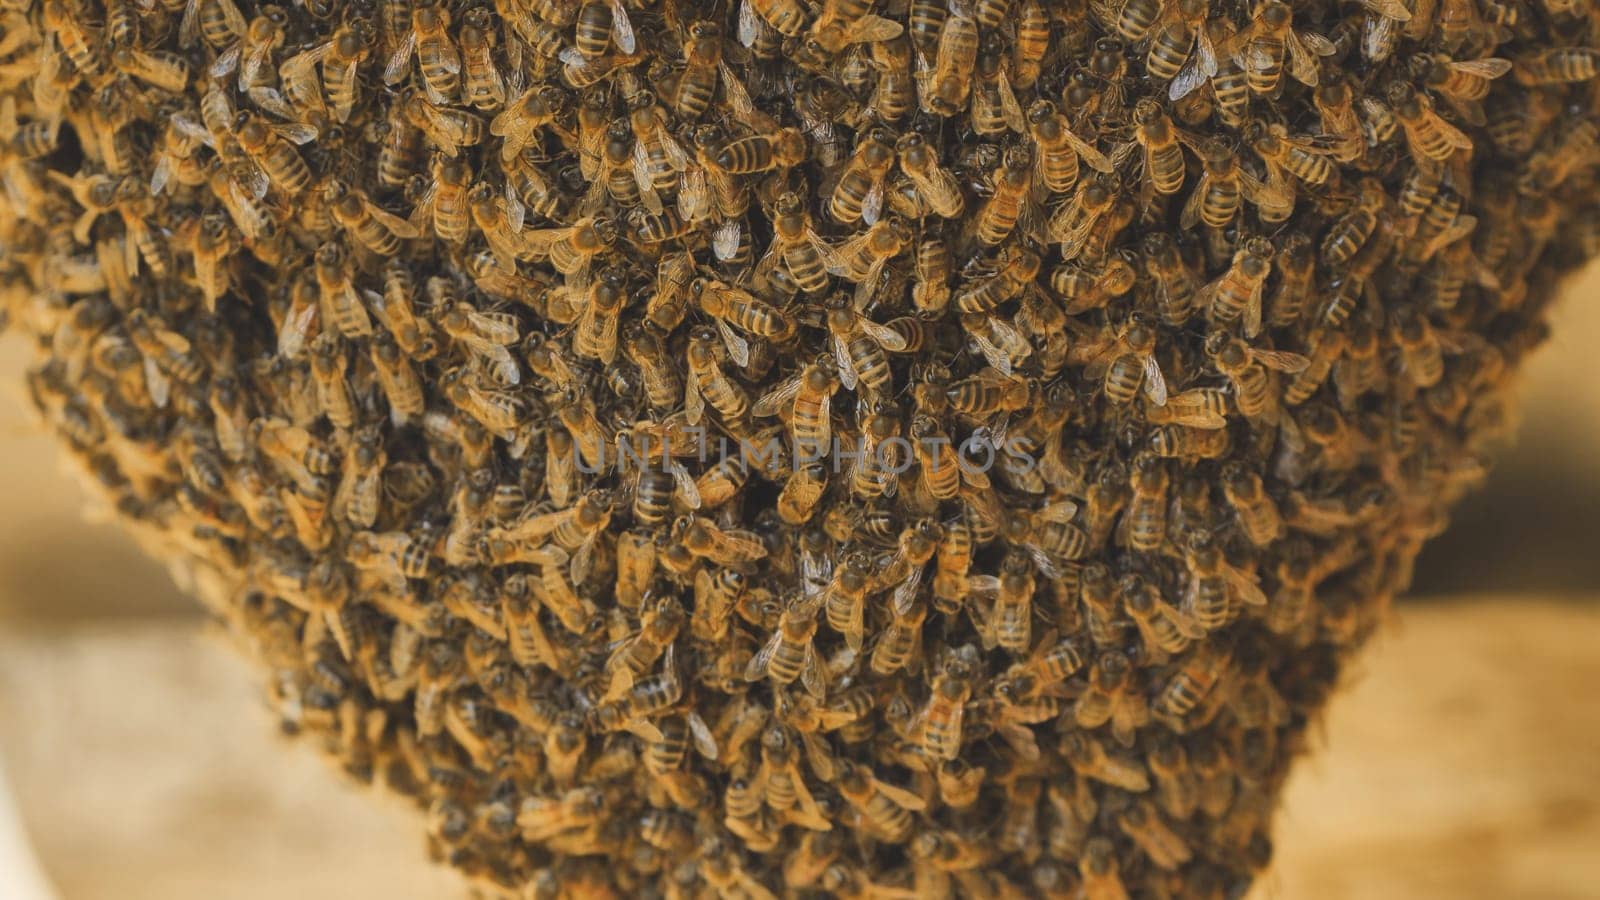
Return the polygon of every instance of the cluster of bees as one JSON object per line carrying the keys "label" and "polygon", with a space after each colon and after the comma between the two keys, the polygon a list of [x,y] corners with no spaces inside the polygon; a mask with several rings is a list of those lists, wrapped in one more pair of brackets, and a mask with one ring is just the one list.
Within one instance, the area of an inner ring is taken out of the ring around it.
{"label": "cluster of bees", "polygon": [[351,773],[413,796],[427,809],[431,846],[489,896],[1237,897],[1270,859],[1274,798],[1349,653],[1369,634],[1453,499],[1478,478],[1509,418],[1503,386],[1542,333],[1555,275],[1597,250],[1596,14],[1577,0],[310,0],[287,7],[236,0],[14,0],[0,6],[0,294],[8,323],[37,341],[30,395],[107,505],[175,565],[263,663],[285,727],[317,740]]}

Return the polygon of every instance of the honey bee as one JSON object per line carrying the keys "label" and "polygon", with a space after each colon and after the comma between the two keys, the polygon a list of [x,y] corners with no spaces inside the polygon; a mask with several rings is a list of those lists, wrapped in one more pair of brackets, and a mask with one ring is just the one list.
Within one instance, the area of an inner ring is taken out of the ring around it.
{"label": "honey bee", "polygon": [[493,58],[497,33],[494,29],[490,12],[487,7],[478,7],[469,10],[464,14],[459,34],[460,53],[462,60],[462,99],[477,109],[486,111],[500,107],[507,98],[505,80]]}
{"label": "honey bee", "polygon": [[1445,161],[1458,151],[1470,151],[1474,148],[1470,138],[1435,112],[1427,96],[1418,92],[1407,82],[1395,82],[1386,90],[1385,95],[1396,119],[1404,132],[1408,149],[1420,165],[1427,165],[1427,161]]}
{"label": "honey bee", "polygon": [[1149,777],[1145,767],[1136,759],[1107,751],[1100,741],[1081,729],[1067,733],[1061,740],[1061,750],[1072,769],[1083,778],[1100,782],[1129,792],[1142,793],[1150,789]]}
{"label": "honey bee", "polygon": [[1537,86],[1576,83],[1592,80],[1600,69],[1600,55],[1591,47],[1560,47],[1524,54],[1513,60],[1513,75],[1518,83],[1527,86]]}
{"label": "honey bee", "polygon": [[[972,236],[984,246],[996,246],[1008,238],[1023,217],[1025,202],[1032,185],[1033,154],[1026,144],[1015,144],[1005,150],[1000,165],[993,173],[993,192],[980,207],[972,228]],[[1085,237],[1092,219],[1080,226]],[[1056,221],[1052,218],[1051,233],[1056,234]],[[1076,208],[1082,205],[1076,201],[1067,208]],[[1105,202],[1108,207],[1112,198],[1108,195]],[[1063,227],[1072,220],[1066,219],[1061,223]],[[1073,235],[1077,233],[1077,223],[1073,222],[1074,228]],[[1083,188],[1080,184],[1080,199]]]}
{"label": "honey bee", "polygon": [[411,223],[378,207],[360,190],[350,188],[339,181],[331,181],[325,191],[334,219],[354,240],[380,256],[391,257],[398,253],[402,240],[418,237],[418,231]]}
{"label": "honey bee", "polygon": [[1175,832],[1164,822],[1158,810],[1149,801],[1135,801],[1128,809],[1117,816],[1116,821],[1119,828],[1136,845],[1161,869],[1174,870],[1191,859],[1192,852],[1187,842]]}
{"label": "honey bee", "polygon": [[[526,243],[527,255],[537,259],[547,257],[555,270],[580,282],[594,256],[615,244],[620,232],[612,220],[601,217],[585,218],[570,226],[522,231],[521,237]],[[518,258],[526,258],[520,252]]]}
{"label": "honey bee", "polygon": [[[412,92],[406,99],[400,102],[406,122],[424,136],[429,144],[447,157],[455,159],[463,148],[476,146],[482,143],[487,130],[483,119],[467,111],[433,102],[422,93]],[[397,140],[405,135],[391,126],[391,133]]]}
{"label": "honey bee", "polygon": [[428,3],[416,3],[411,8],[411,25],[387,59],[384,71],[384,81],[392,86],[406,78],[414,52],[428,101],[436,106],[445,106],[452,102],[460,86],[461,54],[449,35],[450,13],[440,5]]}
{"label": "honey bee", "polygon": [[[966,107],[972,89],[973,75],[976,68],[980,43],[979,23],[971,15],[965,4],[959,4],[944,17],[939,31],[933,67],[918,73],[921,107],[924,112],[944,117],[954,116]],[[918,27],[917,17],[913,15],[913,35]]]}
{"label": "honey bee", "polygon": [[1219,372],[1228,377],[1234,389],[1234,401],[1241,415],[1249,419],[1276,416],[1278,392],[1274,377],[1268,370],[1296,374],[1303,373],[1311,364],[1311,360],[1298,354],[1254,348],[1221,332],[1217,332],[1207,338],[1206,351]]}
{"label": "honey bee", "polygon": [[1227,324],[1243,318],[1245,336],[1253,337],[1260,332],[1262,313],[1262,296],[1266,280],[1270,273],[1274,247],[1265,238],[1249,238],[1235,254],[1229,269],[1216,280],[1202,288],[1196,299],[1209,307],[1212,321]]}
{"label": "honey bee", "polygon": [[1286,4],[1270,0],[1258,9],[1248,29],[1240,35],[1236,61],[1245,72],[1252,92],[1264,95],[1275,94],[1286,62],[1289,74],[1297,80],[1311,87],[1317,87],[1318,73],[1317,56],[1328,56],[1335,52],[1333,44],[1321,35],[1293,28],[1293,10]]}
{"label": "honey bee", "polygon": [[833,258],[834,252],[817,236],[803,202],[798,194],[789,192],[780,196],[774,206],[773,228],[774,236],[766,256],[757,265],[757,272],[772,269],[780,260],[800,289],[807,293],[818,293],[826,289],[829,283],[828,260]]}
{"label": "honey bee", "polygon": [[958,218],[963,208],[964,200],[954,175],[939,163],[933,150],[922,135],[912,131],[900,137],[896,143],[901,169],[914,184],[924,200],[935,214],[944,218]]}
{"label": "honey bee", "polygon": [[1152,403],[1160,407],[1167,403],[1167,386],[1155,354],[1156,335],[1153,326],[1136,316],[1123,326],[1120,333],[1091,365],[1090,372],[1096,374],[1103,372],[1105,394],[1109,401],[1116,404],[1127,404],[1132,402],[1142,388]]}
{"label": "honey bee", "polygon": [[716,348],[719,342],[716,330],[709,326],[697,326],[691,333],[687,351],[688,375],[686,379],[685,408],[690,426],[699,424],[707,403],[725,420],[732,422],[743,420],[749,409],[750,400],[744,389],[728,379],[719,362]]}
{"label": "honey bee", "polygon": [[240,148],[267,176],[274,187],[291,197],[298,196],[310,186],[313,176],[304,159],[294,145],[308,143],[316,136],[315,130],[303,125],[270,123],[250,111],[241,111],[234,122],[234,133]]}
{"label": "honey bee", "polygon": [[750,661],[744,673],[747,682],[768,678],[776,685],[789,685],[798,677],[808,693],[819,698],[825,696],[827,683],[813,643],[817,625],[818,605],[804,600],[793,600],[785,606],[777,627],[764,646]]}
{"label": "honey bee", "polygon": [[879,127],[870,130],[860,139],[835,184],[829,200],[829,212],[834,220],[844,224],[852,224],[863,221],[870,225],[877,223],[883,206],[885,180],[896,159],[895,142],[887,129]]}
{"label": "honey bee", "polygon": [[1147,98],[1140,101],[1135,107],[1136,138],[1143,150],[1145,173],[1151,187],[1157,194],[1170,195],[1179,192],[1186,177],[1186,165],[1173,123],[1156,101]]}
{"label": "honey bee", "polygon": [[926,803],[921,797],[907,790],[880,781],[869,767],[859,763],[846,763],[837,783],[840,794],[848,804],[859,812],[867,824],[884,839],[896,843],[902,843],[909,838],[914,824],[913,813],[926,809]]}
{"label": "honey bee", "polygon": [[955,297],[957,308],[964,313],[987,313],[1020,294],[1029,286],[1033,284],[1042,266],[1042,260],[1038,254],[1030,250],[1018,246],[1007,248],[996,261],[999,265],[994,274],[960,291]]}
{"label": "honey bee", "polygon": [[1155,702],[1155,710],[1158,714],[1180,721],[1196,708],[1225,677],[1232,662],[1233,650],[1231,641],[1214,639],[1202,643],[1192,651],[1162,689]]}
{"label": "honey bee", "polygon": [[930,689],[930,695],[926,703],[913,719],[912,730],[923,752],[934,759],[951,761],[957,757],[961,746],[965,707],[971,696],[971,685],[961,672],[947,670],[936,675]]}
{"label": "honey bee", "polygon": [[1083,254],[1095,227],[1117,203],[1122,187],[1119,179],[1114,175],[1102,174],[1094,180],[1080,183],[1072,199],[1057,209],[1046,227],[1051,240],[1061,241],[1063,260],[1071,261]]}

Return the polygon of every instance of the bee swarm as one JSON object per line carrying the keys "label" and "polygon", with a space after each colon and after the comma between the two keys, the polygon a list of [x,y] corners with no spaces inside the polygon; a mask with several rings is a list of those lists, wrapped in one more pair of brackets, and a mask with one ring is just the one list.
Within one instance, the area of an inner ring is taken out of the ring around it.
{"label": "bee swarm", "polygon": [[285,729],[314,739],[357,778],[381,782],[427,808],[431,848],[493,896],[609,896],[1236,897],[1268,862],[1275,796],[1347,657],[1371,632],[1454,499],[1479,477],[1509,419],[1505,385],[1543,331],[1555,279],[1597,248],[1596,11],[1573,0],[1070,0],[531,0],[254,4],[245,0],[41,0],[0,11],[0,276],[7,322],[36,339],[30,395],[108,505],[183,576],[262,663]]}

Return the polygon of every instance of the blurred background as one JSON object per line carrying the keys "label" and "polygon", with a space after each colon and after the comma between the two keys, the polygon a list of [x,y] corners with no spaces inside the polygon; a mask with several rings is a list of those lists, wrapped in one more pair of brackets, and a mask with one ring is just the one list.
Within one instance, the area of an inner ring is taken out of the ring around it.
{"label": "blurred background", "polygon": [[[19,384],[28,349],[9,336],[0,344],[0,495],[9,501],[0,523],[0,899],[181,900],[191,897],[398,900],[463,896],[454,874],[425,862],[418,816],[398,801],[349,786],[308,747],[278,737],[251,671],[206,624],[196,605],[112,525],[85,523],[82,494],[59,466],[53,441],[35,430]],[[1392,625],[1353,667],[1327,718],[1319,754],[1301,763],[1280,820],[1277,865],[1256,894],[1273,898],[1600,898],[1600,560],[1595,535],[1600,534],[1600,382],[1592,354],[1600,335],[1600,267],[1574,279],[1554,317],[1554,337],[1524,372],[1524,427],[1488,485],[1457,512],[1454,528],[1425,551],[1414,588]]]}

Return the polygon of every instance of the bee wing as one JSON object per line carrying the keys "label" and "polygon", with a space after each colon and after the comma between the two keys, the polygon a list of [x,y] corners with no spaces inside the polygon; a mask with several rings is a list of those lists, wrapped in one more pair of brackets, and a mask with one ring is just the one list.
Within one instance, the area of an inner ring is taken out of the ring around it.
{"label": "bee wing", "polygon": [[159,408],[166,408],[170,394],[170,381],[165,374],[160,371],[153,358],[145,357],[143,366],[148,391],[154,404]]}
{"label": "bee wing", "polygon": [[681,187],[678,200],[678,208],[685,221],[694,222],[710,214],[710,198],[704,169],[697,166],[691,166],[683,171],[681,178]]}
{"label": "bee wing", "polygon": [[1061,223],[1062,229],[1052,229],[1052,236],[1056,237],[1062,244],[1061,252],[1064,260],[1070,261],[1076,258],[1084,248],[1084,243],[1098,220],[1100,216],[1084,216],[1081,221],[1068,228],[1065,221]]}
{"label": "bee wing", "polygon": [[687,423],[692,426],[697,425],[701,422],[704,410],[704,400],[699,390],[697,380],[691,371],[684,379],[686,393],[685,398],[685,410]]}
{"label": "bee wing", "polygon": [[632,55],[637,50],[637,39],[632,24],[622,0],[610,0],[612,15],[611,37],[615,45],[623,54]]}
{"label": "bee wing", "polygon": [[838,370],[841,384],[848,390],[855,390],[858,383],[858,376],[850,357],[847,344],[842,337],[835,335],[830,335],[830,340]]}
{"label": "bee wing", "polygon": [[1047,522],[1060,523],[1069,523],[1079,510],[1079,504],[1075,501],[1067,499],[1050,503],[1035,511],[1034,515]]}
{"label": "bee wing", "polygon": [[1260,282],[1254,286],[1247,301],[1244,313],[1244,332],[1246,336],[1252,338],[1260,334],[1262,322],[1262,298],[1264,290],[1264,282]]}
{"label": "bee wing", "polygon": [[748,366],[750,357],[748,341],[737,333],[723,320],[719,318],[715,320],[717,328],[729,352],[730,359],[741,368]]}
{"label": "bee wing", "polygon": [[894,330],[864,317],[860,317],[857,321],[858,328],[869,336],[885,350],[893,352],[904,352],[908,346],[904,337]]}
{"label": "bee wing", "polygon": [[[927,804],[922,797],[906,789],[872,778],[872,783],[878,792],[896,804],[907,810],[915,812],[924,810]],[[959,709],[956,715],[960,715]]]}
{"label": "bee wing", "polygon": [[712,246],[715,257],[719,260],[726,261],[733,259],[738,253],[742,236],[740,220],[731,220],[724,223],[715,230],[713,234]]}
{"label": "bee wing", "polygon": [[674,458],[668,458],[665,463],[666,470],[673,478],[678,495],[687,507],[698,510],[704,504],[696,481],[680,461]]}
{"label": "bee wing", "polygon": [[1317,38],[1325,44],[1329,53],[1333,52],[1332,45],[1319,35],[1308,33],[1302,36],[1291,30],[1285,40],[1288,59],[1288,71],[1297,80],[1309,86],[1317,86],[1319,66],[1317,59],[1308,49],[1304,39]]}
{"label": "bee wing", "polygon": [[521,338],[516,319],[507,315],[469,311],[466,316],[473,332],[482,340],[492,344],[504,346],[516,343]]}
{"label": "bee wing", "polygon": [[759,109],[743,83],[725,62],[719,62],[719,71],[726,101],[735,118],[751,127],[754,132],[769,134],[779,130],[777,121]]}
{"label": "bee wing", "polygon": [[1450,62],[1449,68],[1467,74],[1486,79],[1493,79],[1501,77],[1511,70],[1513,64],[1508,60],[1501,58],[1486,58],[1478,60]]}
{"label": "bee wing", "polygon": [[1144,381],[1144,390],[1155,405],[1164,406],[1167,401],[1167,386],[1158,362],[1153,354],[1144,356],[1142,362],[1145,376]]}
{"label": "bee wing", "polygon": [[1265,606],[1267,602],[1267,597],[1258,584],[1257,579],[1248,572],[1228,564],[1224,564],[1223,573],[1229,585],[1232,586],[1246,604],[1254,606]]}
{"label": "bee wing", "polygon": [[198,20],[199,7],[201,0],[186,0],[184,9],[179,28],[179,46],[188,47],[194,44],[199,35],[198,28]]}
{"label": "bee wing", "polygon": [[1012,374],[1012,364],[1009,354],[992,342],[987,335],[969,332],[968,337],[978,348],[981,354],[990,365],[1007,375]]}
{"label": "bee wing", "polygon": [[783,640],[783,631],[775,630],[766,643],[751,659],[747,665],[744,674],[745,680],[752,682],[760,680],[765,676],[767,669]]}
{"label": "bee wing", "polygon": [[1068,143],[1079,156],[1092,168],[1101,173],[1110,173],[1115,171],[1116,165],[1113,161],[1091,144],[1075,135],[1070,129],[1064,129],[1063,135]]}
{"label": "bee wing", "polygon": [[363,200],[364,204],[369,215],[393,233],[397,237],[404,239],[409,239],[418,237],[420,233],[416,225],[409,221],[382,209],[369,201]]}
{"label": "bee wing", "polygon": [[1006,69],[1002,67],[998,72],[997,85],[1003,117],[1008,127],[1020,134],[1027,134],[1027,125],[1023,110],[1012,88]]}
{"label": "bee wing", "polygon": [[1256,349],[1251,351],[1253,360],[1271,369],[1292,374],[1300,372],[1310,366],[1310,359],[1304,355],[1285,351],[1263,350]]}
{"label": "bee wing", "polygon": [[386,62],[383,77],[386,84],[395,85],[407,76],[410,60],[416,46],[416,36],[414,31],[408,29]]}
{"label": "bee wing", "polygon": [[869,190],[863,202],[862,209],[862,221],[869,225],[874,225],[880,219],[885,197],[884,180],[880,178]]}
{"label": "bee wing", "polygon": [[207,70],[209,76],[220,81],[232,73],[238,66],[243,53],[242,42],[235,42],[226,50],[218,56]]}
{"label": "bee wing", "polygon": [[1180,215],[1180,226],[1186,230],[1193,229],[1198,222],[1203,199],[1209,188],[1210,175],[1203,174],[1187,199]]}
{"label": "bee wing", "polygon": [[[813,644],[807,644],[804,653],[801,676],[802,685],[808,693],[819,700],[825,699],[826,694],[827,680],[820,664]],[[804,792],[800,777],[792,779],[796,786],[797,794]],[[815,801],[811,800],[811,805],[815,808]],[[808,798],[809,793],[805,792]]]}
{"label": "bee wing", "polygon": [[760,36],[765,24],[753,7],[754,0],[741,0],[738,14],[737,35],[740,44],[747,48],[751,47]]}
{"label": "bee wing", "polygon": [[904,615],[909,612],[923,578],[924,566],[917,566],[912,569],[907,578],[897,585],[892,594],[892,609],[898,615]]}
{"label": "bee wing", "polygon": [[701,716],[696,712],[692,710],[686,714],[686,720],[692,741],[698,752],[707,759],[715,761],[719,756],[719,750],[717,742],[710,728]]}
{"label": "bee wing", "polygon": [[767,554],[766,547],[759,538],[747,532],[730,530],[724,530],[716,537],[718,555],[732,563],[749,562],[764,558]]}
{"label": "bee wing", "polygon": [[779,415],[782,410],[790,406],[801,388],[804,378],[804,372],[796,374],[762,397],[751,407],[751,414],[756,417],[769,417]]}
{"label": "bee wing", "polygon": [[310,125],[298,123],[277,123],[272,126],[272,130],[276,132],[279,136],[298,145],[303,145],[315,140],[318,135],[318,130]]}
{"label": "bee wing", "polygon": [[904,29],[900,23],[877,15],[869,14],[860,17],[850,24],[845,33],[845,44],[868,43],[892,40],[900,35]]}

